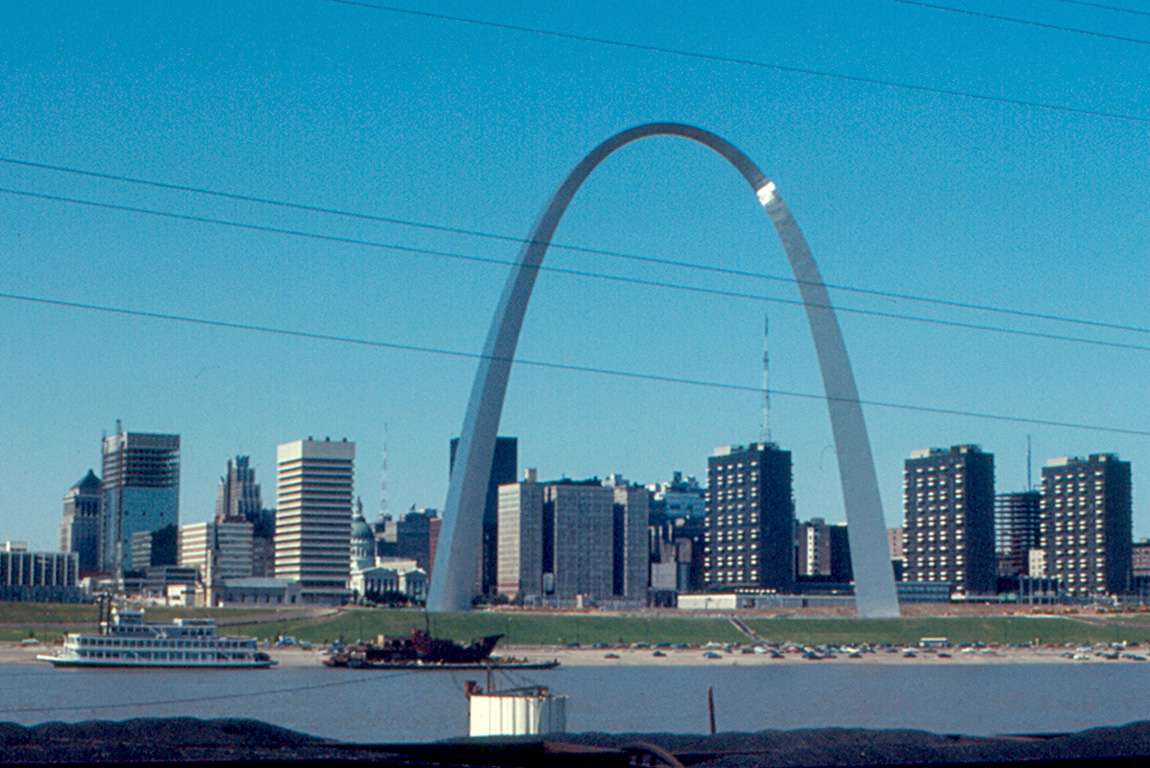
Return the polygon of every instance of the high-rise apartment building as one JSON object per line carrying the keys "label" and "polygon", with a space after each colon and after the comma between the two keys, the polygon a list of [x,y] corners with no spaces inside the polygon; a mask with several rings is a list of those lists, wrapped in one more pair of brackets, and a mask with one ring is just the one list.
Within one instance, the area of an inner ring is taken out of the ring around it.
{"label": "high-rise apartment building", "polygon": [[199,523],[179,527],[178,557],[180,566],[197,568],[199,579],[207,584],[216,584],[219,580],[251,577],[253,569],[253,525],[245,520],[235,520],[227,522]]}
{"label": "high-rise apartment building", "polygon": [[849,545],[848,530],[846,523],[831,524],[828,529],[830,545],[831,565],[830,577],[833,582],[846,583],[853,581],[853,569]]}
{"label": "high-rise apartment building", "polygon": [[[483,513],[482,546],[480,561],[479,589],[481,594],[490,595],[496,593],[498,576],[498,551],[499,489],[501,485],[515,483],[518,476],[518,446],[516,437],[497,437],[494,451]],[[459,438],[452,438],[450,442],[449,475],[453,471]]]}
{"label": "high-rise apartment building", "polygon": [[179,435],[125,432],[118,426],[117,434],[105,437],[103,443],[103,464],[100,557],[103,571],[118,572],[130,568],[132,534],[144,531],[155,531],[170,525],[178,525],[179,509],[180,443]]}
{"label": "high-rise apartment building", "polygon": [[74,553],[77,558],[79,572],[82,578],[100,570],[99,550],[101,515],[101,481],[90,468],[87,474],[67,491],[63,499],[63,516],[60,532],[60,550],[65,553]]}
{"label": "high-rise apartment building", "polygon": [[1029,574],[1029,552],[1041,545],[1041,493],[1037,491],[998,493],[995,497],[995,549],[998,577],[1010,578]]}
{"label": "high-rise apartment building", "polygon": [[994,456],[973,445],[959,445],[946,449],[926,449],[913,452],[904,469],[904,543],[906,558],[905,581],[949,582],[957,595],[992,595],[996,589],[994,542]]}
{"label": "high-rise apartment building", "polygon": [[538,601],[550,604],[572,604],[581,598],[594,601],[609,601],[615,598],[614,557],[615,489],[603,486],[597,478],[582,481],[564,480],[538,484],[533,471],[529,471],[527,478],[520,483],[500,487],[500,528],[498,585],[501,593],[529,602]]}
{"label": "high-rise apartment building", "polygon": [[791,454],[772,443],[753,443],[746,446],[728,446],[717,449],[708,460],[707,521],[707,550],[704,567],[704,578],[708,589],[761,588],[787,592],[792,590],[795,582],[794,543],[795,519],[792,489],[792,469]]}
{"label": "high-rise apartment building", "polygon": [[316,440],[309,438],[279,445],[277,449],[277,506],[275,536],[275,573],[277,578],[300,582],[302,601],[308,603],[337,604],[345,600],[350,567],[348,554],[351,534],[355,444],[347,441]]}
{"label": "high-rise apartment building", "polygon": [[1042,539],[1046,555],[1047,576],[1059,579],[1066,594],[1081,598],[1119,594],[1129,590],[1131,577],[1132,517],[1132,488],[1131,465],[1114,454],[1092,454],[1087,458],[1061,458],[1050,461],[1042,469]]}

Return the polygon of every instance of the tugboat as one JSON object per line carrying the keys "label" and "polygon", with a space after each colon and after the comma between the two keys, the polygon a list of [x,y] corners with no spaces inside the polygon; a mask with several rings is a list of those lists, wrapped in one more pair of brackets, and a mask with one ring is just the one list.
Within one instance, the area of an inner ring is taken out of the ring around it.
{"label": "tugboat", "polygon": [[558,661],[532,662],[526,660],[490,656],[502,634],[486,636],[467,645],[460,644],[450,640],[434,637],[426,631],[414,629],[409,638],[380,635],[375,643],[362,643],[342,646],[332,651],[323,661],[326,666],[365,669],[549,669],[558,666]]}

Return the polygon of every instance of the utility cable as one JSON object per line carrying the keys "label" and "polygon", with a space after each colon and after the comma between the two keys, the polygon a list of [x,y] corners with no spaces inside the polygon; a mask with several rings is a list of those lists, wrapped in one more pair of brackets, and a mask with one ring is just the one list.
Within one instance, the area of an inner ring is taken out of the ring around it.
{"label": "utility cable", "polygon": [[[765,391],[761,387],[711,380],[514,357],[505,357],[440,347],[292,329],[171,313],[142,310],[121,306],[111,306],[0,291],[0,300],[5,300],[125,316],[146,318],[202,326],[263,333],[289,337],[466,359],[499,361],[521,366],[563,371],[730,391],[749,392],[761,396]],[[941,407],[863,399],[832,397],[827,395],[771,388],[768,392],[773,396],[833,402],[846,402],[875,407],[939,415],[957,416],[997,421],[1150,437],[1150,430],[1106,426]]]}
{"label": "utility cable", "polygon": [[[1150,353],[1150,346],[1059,334],[861,308],[810,303],[800,300],[701,286],[640,278],[541,264],[531,268],[542,271],[578,277],[664,289],[792,306],[831,310],[835,312],[986,332]],[[516,262],[461,253],[292,229],[121,204],[0,187],[0,193],[48,201],[164,218],[323,241],[417,255],[510,267],[518,266]]]}
{"label": "utility cable", "polygon": [[765,61],[641,43],[507,23],[351,0],[326,0],[331,3],[382,12],[531,34],[546,37],[716,62],[746,66],[792,74],[799,74],[856,83],[882,86],[889,88],[1017,106],[1145,124],[1150,124],[1150,117],[1013,98],[865,76],[851,75],[826,70],[773,63]]}
{"label": "utility cable", "polygon": [[895,0],[896,3],[932,10],[1001,22],[1029,26],[1049,30],[1082,35],[1141,45],[1150,45],[1150,39],[1138,38],[1043,22],[1017,17],[1007,16],[931,3],[920,0]]}
{"label": "utility cable", "polygon": [[1150,11],[1129,8],[1104,3],[1094,2],[1087,0],[1052,0],[1055,2],[1060,2],[1066,4],[1087,7],[1139,16],[1150,17]]}
{"label": "utility cable", "polygon": [[[105,173],[76,167],[44,163],[24,159],[0,156],[0,163],[187,193],[321,214],[506,242],[525,244],[532,240],[492,232],[290,201],[111,173]],[[888,299],[909,301],[967,310],[1116,330],[1150,334],[1150,327],[1140,326],[969,302],[880,289],[869,289],[847,284],[822,282],[823,286],[829,289]],[[556,242],[550,242],[549,248],[609,257],[622,260],[688,269],[730,276],[801,285],[814,283],[793,277],[687,261]]]}

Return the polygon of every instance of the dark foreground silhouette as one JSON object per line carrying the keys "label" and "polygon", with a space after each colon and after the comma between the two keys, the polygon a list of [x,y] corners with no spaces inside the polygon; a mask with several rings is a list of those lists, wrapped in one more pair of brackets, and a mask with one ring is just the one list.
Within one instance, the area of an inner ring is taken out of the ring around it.
{"label": "dark foreground silhouette", "polygon": [[180,763],[213,766],[271,763],[315,766],[352,762],[404,766],[698,766],[702,768],[731,768],[751,766],[1024,765],[1144,765],[1150,756],[1150,722],[1065,734],[984,738],[939,735],[918,731],[882,731],[851,729],[828,729],[721,734],[714,736],[659,734],[562,734],[540,739],[465,739],[425,744],[353,744],[321,739],[253,720],[158,718],[118,722],[46,723],[32,727],[0,722],[0,763],[22,765]]}

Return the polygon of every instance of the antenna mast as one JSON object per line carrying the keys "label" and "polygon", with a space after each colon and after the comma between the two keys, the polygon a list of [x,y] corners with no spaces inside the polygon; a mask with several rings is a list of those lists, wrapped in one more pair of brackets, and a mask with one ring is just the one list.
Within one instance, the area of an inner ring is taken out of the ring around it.
{"label": "antenna mast", "polygon": [[1027,471],[1027,490],[1029,491],[1033,490],[1032,475],[1032,460],[1031,437],[1028,433],[1027,438],[1027,453],[1026,457]]}
{"label": "antenna mast", "polygon": [[385,518],[388,512],[389,505],[388,496],[388,470],[389,460],[388,437],[388,426],[385,422],[384,427],[383,456],[381,471],[380,490],[379,513],[379,517],[381,521]]}
{"label": "antenna mast", "polygon": [[765,313],[764,320],[763,355],[762,361],[763,371],[763,394],[761,436],[762,441],[766,443],[772,442],[771,435],[771,430],[769,418],[770,404],[769,375],[769,351],[768,347],[769,327],[769,318]]}

